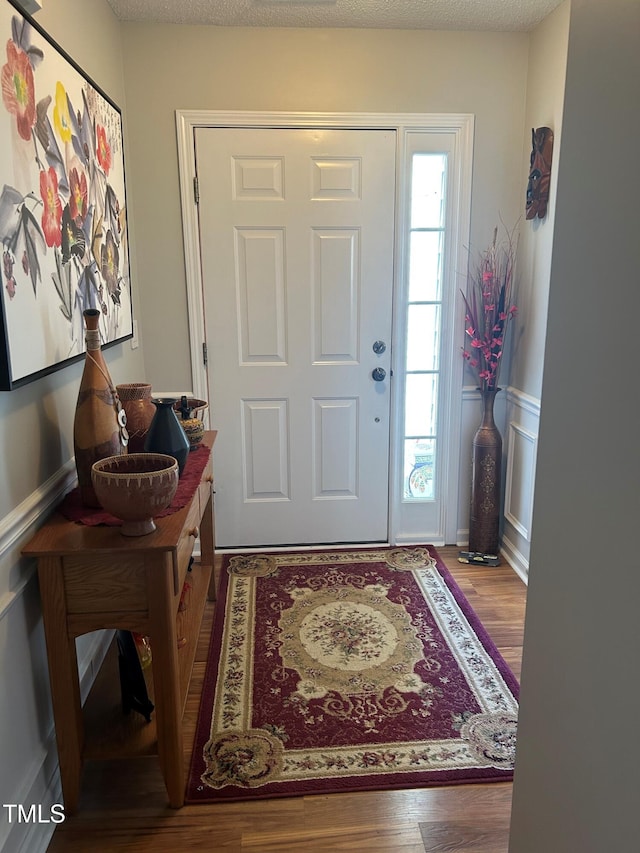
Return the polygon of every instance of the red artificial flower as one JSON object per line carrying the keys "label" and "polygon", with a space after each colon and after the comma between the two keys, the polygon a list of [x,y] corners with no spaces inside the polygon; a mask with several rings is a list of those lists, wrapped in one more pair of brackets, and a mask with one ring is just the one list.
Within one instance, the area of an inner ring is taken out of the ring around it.
{"label": "red artificial flower", "polygon": [[7,63],[3,66],[1,78],[3,99],[5,106],[10,113],[16,116],[17,126],[20,137],[26,141],[31,140],[31,133],[36,121],[36,109],[33,71],[27,55],[10,39],[7,43]]}
{"label": "red artificial flower", "polygon": [[111,149],[107,140],[105,127],[97,124],[97,148],[96,152],[99,163],[106,175],[108,176],[111,165]]}
{"label": "red artificial flower", "polygon": [[44,206],[42,217],[42,225],[46,243],[50,247],[61,245],[62,239],[61,233],[62,205],[58,191],[58,182],[55,170],[51,167],[46,171],[40,171],[40,191]]}
{"label": "red artificial flower", "polygon": [[69,205],[71,218],[79,225],[83,222],[86,216],[88,208],[88,192],[86,176],[83,171],[80,177],[76,168],[73,168],[70,173],[70,194]]}

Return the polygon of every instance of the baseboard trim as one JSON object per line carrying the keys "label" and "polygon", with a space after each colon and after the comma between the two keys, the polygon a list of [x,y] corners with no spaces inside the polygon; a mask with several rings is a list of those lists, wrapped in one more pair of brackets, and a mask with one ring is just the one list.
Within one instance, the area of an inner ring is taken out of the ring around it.
{"label": "baseboard trim", "polygon": [[515,572],[526,585],[528,585],[528,578],[529,564],[527,559],[519,550],[509,538],[503,535],[500,552],[505,558]]}
{"label": "baseboard trim", "polygon": [[[52,729],[38,756],[31,763],[20,790],[14,794],[13,804],[22,804],[26,810],[33,804],[40,807],[40,811],[43,817],[50,813],[51,805],[62,804],[62,794],[55,742],[55,735]],[[7,831],[0,839],[0,849],[5,853],[45,853],[57,824],[51,823],[28,822],[15,820],[11,823],[7,823]]]}

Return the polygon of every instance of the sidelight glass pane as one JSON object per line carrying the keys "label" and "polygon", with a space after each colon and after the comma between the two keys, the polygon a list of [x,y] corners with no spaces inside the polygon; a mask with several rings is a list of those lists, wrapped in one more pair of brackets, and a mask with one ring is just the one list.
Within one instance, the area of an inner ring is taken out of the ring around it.
{"label": "sidelight glass pane", "polygon": [[436,443],[434,439],[405,439],[404,446],[404,500],[432,500],[435,492],[434,485],[434,474]]}
{"label": "sidelight glass pane", "polygon": [[407,374],[406,381],[405,418],[405,436],[434,436],[436,432],[437,408],[437,396],[438,374]]}
{"label": "sidelight glass pane", "polygon": [[414,153],[411,162],[411,206],[408,239],[408,290],[406,308],[405,410],[402,477],[403,501],[435,501],[436,489],[435,479],[437,439],[438,399],[440,362],[445,232],[446,174],[448,155],[444,153]]}
{"label": "sidelight glass pane", "polygon": [[413,231],[410,236],[409,281],[409,301],[439,301],[441,298],[443,231]]}
{"label": "sidelight glass pane", "polygon": [[440,305],[430,305],[416,304],[408,306],[407,352],[406,367],[408,371],[429,370],[437,370],[440,346]]}
{"label": "sidelight glass pane", "polygon": [[442,228],[444,223],[445,177],[446,161],[446,154],[414,154],[412,161],[411,196],[411,228]]}

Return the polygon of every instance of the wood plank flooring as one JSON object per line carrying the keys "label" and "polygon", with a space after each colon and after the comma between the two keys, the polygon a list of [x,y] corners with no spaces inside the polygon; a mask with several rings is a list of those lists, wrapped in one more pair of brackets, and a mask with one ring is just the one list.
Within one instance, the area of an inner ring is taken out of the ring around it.
{"label": "wood plank flooring", "polygon": [[[507,851],[512,787],[509,782],[421,789],[310,796],[243,803],[186,806],[176,811],[169,808],[156,757],[122,761],[86,762],[79,811],[56,828],[48,853],[181,853],[186,850],[228,853],[301,853],[446,853],[503,853]],[[458,548],[452,546],[437,549],[518,679],[520,674],[526,587],[506,563],[498,567],[469,566],[457,562]],[[185,716],[185,767],[189,762],[213,617],[213,604],[206,607]]]}

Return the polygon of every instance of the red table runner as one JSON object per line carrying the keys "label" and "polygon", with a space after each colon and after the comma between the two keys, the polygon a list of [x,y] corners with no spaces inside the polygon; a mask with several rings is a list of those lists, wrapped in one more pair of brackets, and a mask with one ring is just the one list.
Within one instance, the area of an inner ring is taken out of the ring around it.
{"label": "red table runner", "polygon": [[[162,517],[173,513],[187,505],[191,500],[201,480],[202,473],[208,462],[211,450],[208,446],[202,444],[194,450],[190,451],[173,500],[168,508],[158,513],[155,517]],[[101,525],[117,526],[121,525],[122,521],[100,508],[86,507],[81,500],[79,487],[76,487],[66,495],[58,509],[67,519],[90,526]]]}

